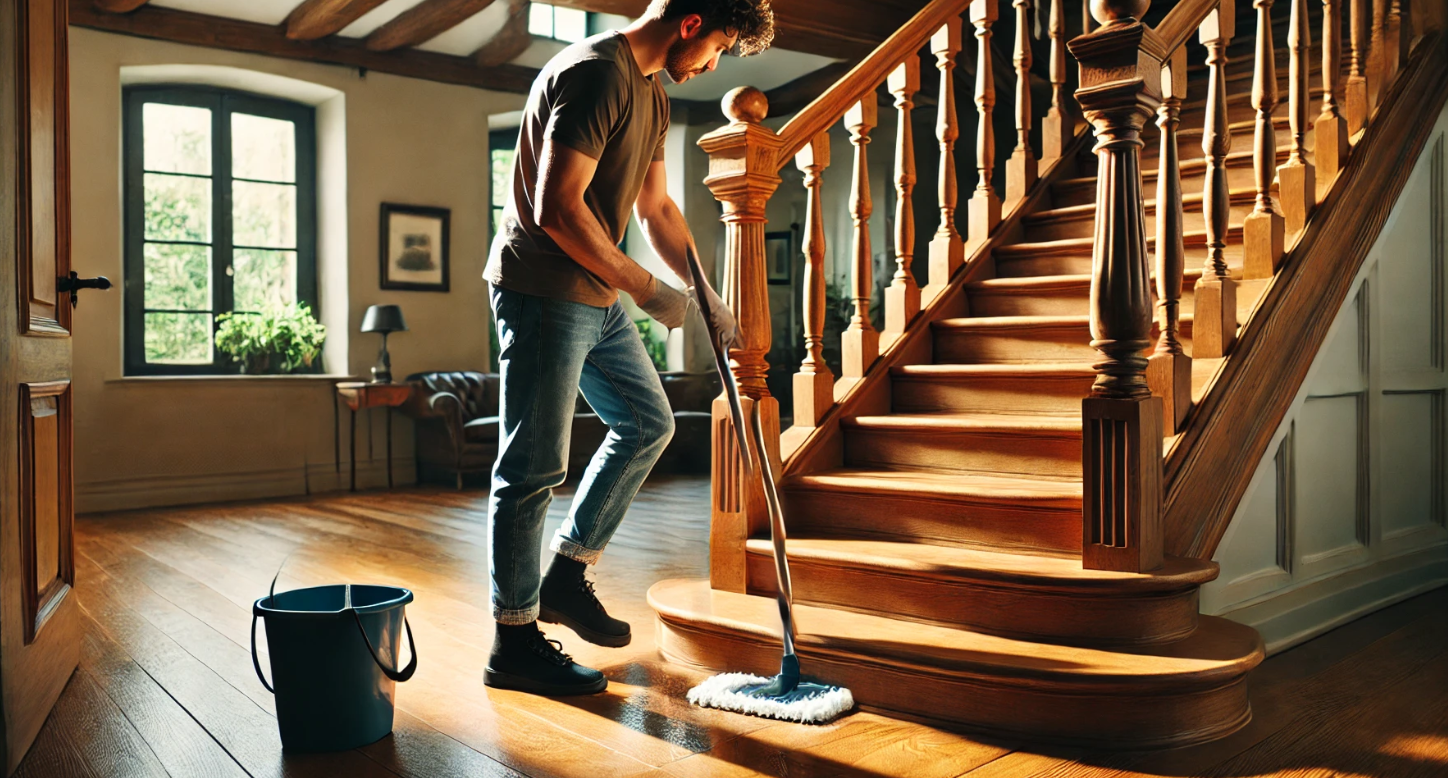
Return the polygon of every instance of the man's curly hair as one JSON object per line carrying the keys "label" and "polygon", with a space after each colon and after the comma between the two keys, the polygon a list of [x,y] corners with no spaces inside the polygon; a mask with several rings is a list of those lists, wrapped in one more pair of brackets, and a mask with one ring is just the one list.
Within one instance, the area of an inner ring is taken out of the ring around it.
{"label": "man's curly hair", "polygon": [[669,21],[693,14],[699,15],[703,21],[702,32],[706,34],[719,29],[738,36],[733,52],[740,57],[759,53],[770,46],[774,35],[774,17],[770,0],[652,0],[647,13],[649,17]]}

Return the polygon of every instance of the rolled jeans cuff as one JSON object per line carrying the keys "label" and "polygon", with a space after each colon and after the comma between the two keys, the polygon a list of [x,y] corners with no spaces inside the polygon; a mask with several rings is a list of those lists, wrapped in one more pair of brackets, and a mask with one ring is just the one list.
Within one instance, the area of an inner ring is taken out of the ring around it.
{"label": "rolled jeans cuff", "polygon": [[529,608],[514,610],[501,608],[495,605],[493,609],[493,617],[496,622],[506,625],[524,625],[536,621],[539,613],[539,606],[535,605]]}
{"label": "rolled jeans cuff", "polygon": [[590,549],[562,536],[555,536],[550,545],[552,551],[584,564],[595,564],[601,556],[602,550]]}

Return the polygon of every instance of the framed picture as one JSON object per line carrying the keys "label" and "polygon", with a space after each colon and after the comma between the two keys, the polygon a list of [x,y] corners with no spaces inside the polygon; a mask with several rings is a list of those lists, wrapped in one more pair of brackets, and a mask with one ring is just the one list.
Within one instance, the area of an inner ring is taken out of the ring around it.
{"label": "framed picture", "polygon": [[382,289],[448,292],[449,288],[449,209],[382,203],[380,214],[380,256],[381,270],[380,285]]}
{"label": "framed picture", "polygon": [[792,280],[793,256],[793,231],[779,231],[765,233],[765,257],[767,280],[769,284],[791,284]]}

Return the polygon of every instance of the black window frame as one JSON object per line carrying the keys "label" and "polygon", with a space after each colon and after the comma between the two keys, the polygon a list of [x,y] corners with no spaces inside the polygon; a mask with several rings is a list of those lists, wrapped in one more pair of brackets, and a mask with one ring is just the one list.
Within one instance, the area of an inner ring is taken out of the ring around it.
{"label": "black window frame", "polygon": [[[317,265],[317,205],[315,108],[310,105],[238,90],[194,85],[140,85],[123,88],[124,310],[124,374],[128,376],[189,375],[230,375],[240,373],[240,366],[216,350],[217,317],[234,309],[232,275],[227,272],[233,261],[232,203],[231,114],[240,113],[294,122],[296,130],[297,252],[297,301],[307,303],[316,319],[321,319]],[[211,362],[206,364],[175,364],[147,363],[145,355],[145,231],[143,106],[149,102],[208,108],[212,113],[212,237],[212,304]],[[318,359],[312,372],[323,371]],[[244,247],[271,250],[275,247]]]}

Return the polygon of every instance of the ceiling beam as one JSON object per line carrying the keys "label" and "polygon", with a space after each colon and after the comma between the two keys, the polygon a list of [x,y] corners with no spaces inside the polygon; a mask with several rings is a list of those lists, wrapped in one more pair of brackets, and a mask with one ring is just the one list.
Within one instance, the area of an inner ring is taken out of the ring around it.
{"label": "ceiling beam", "polygon": [[[774,4],[776,34],[774,45],[780,48],[846,59],[858,59],[864,57],[926,4],[925,0],[782,0]],[[648,0],[553,0],[554,4],[584,10],[637,18],[648,7]]]}
{"label": "ceiling beam", "polygon": [[110,13],[122,14],[131,12],[146,4],[150,0],[93,0],[94,7],[99,10]]}
{"label": "ceiling beam", "polygon": [[400,14],[367,36],[365,46],[372,51],[390,51],[423,43],[454,27],[490,6],[495,0],[424,0],[419,4]]}
{"label": "ceiling beam", "polygon": [[287,37],[296,40],[316,40],[337,33],[386,0],[305,0],[290,13],[285,21]]}
{"label": "ceiling beam", "polygon": [[538,70],[516,65],[501,65],[489,68],[478,67],[473,58],[416,50],[377,52],[369,50],[359,41],[334,36],[316,41],[299,41],[288,38],[283,27],[150,6],[144,6],[129,14],[120,15],[97,11],[89,0],[70,0],[70,24],[104,31],[205,47],[247,52],[289,59],[331,64],[483,89],[527,94]]}
{"label": "ceiling beam", "polygon": [[523,53],[533,43],[528,28],[529,14],[531,6],[530,0],[508,0],[508,17],[497,33],[472,55],[480,67],[493,67],[510,61]]}

